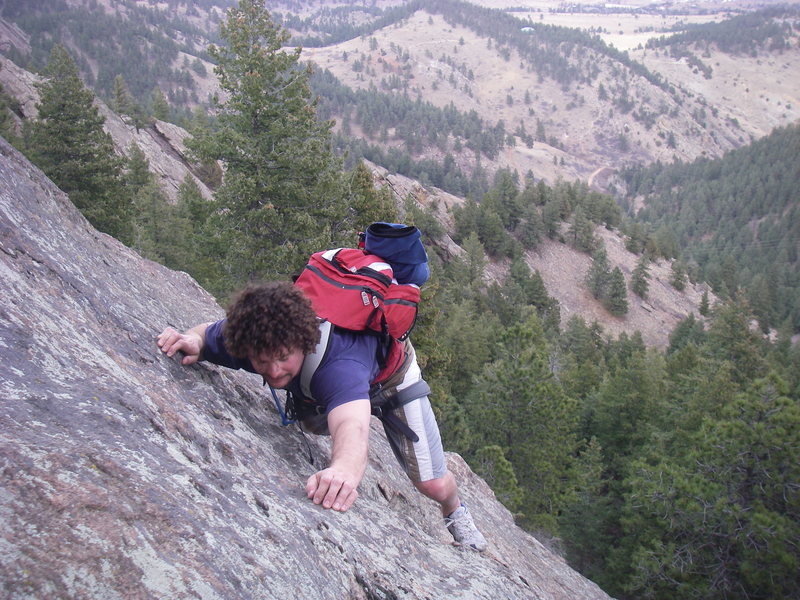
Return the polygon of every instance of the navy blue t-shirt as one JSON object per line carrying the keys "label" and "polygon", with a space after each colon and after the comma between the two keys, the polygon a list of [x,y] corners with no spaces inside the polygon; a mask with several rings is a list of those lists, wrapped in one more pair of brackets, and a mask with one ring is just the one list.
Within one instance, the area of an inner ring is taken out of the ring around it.
{"label": "navy blue t-shirt", "polygon": [[[350,332],[332,328],[327,353],[311,379],[311,392],[315,400],[328,412],[335,407],[350,401],[369,398],[370,383],[379,371],[376,355],[378,340],[375,336]],[[224,344],[224,328],[225,318],[208,326],[205,335],[205,344],[202,355],[202,359],[225,367],[256,372],[249,360],[234,357],[229,354]],[[296,396],[303,398],[299,383],[299,377],[295,377],[287,387]]]}

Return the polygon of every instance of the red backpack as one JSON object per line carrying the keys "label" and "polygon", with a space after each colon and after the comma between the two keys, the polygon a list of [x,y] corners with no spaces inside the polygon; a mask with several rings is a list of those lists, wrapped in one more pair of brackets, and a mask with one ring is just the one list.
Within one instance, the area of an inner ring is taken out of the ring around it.
{"label": "red backpack", "polygon": [[[317,316],[323,319],[320,329],[322,337],[315,351],[305,357],[300,376],[300,387],[306,400],[312,399],[311,382],[314,374],[326,355],[331,332],[334,327],[378,336],[380,340],[377,351],[379,371],[370,385],[371,412],[389,428],[415,442],[419,441],[418,435],[394,413],[396,408],[430,393],[429,385],[421,379],[399,390],[397,378],[403,376],[404,365],[408,364],[405,343],[415,324],[420,297],[420,287],[429,277],[427,255],[421,241],[421,232],[414,226],[380,222],[371,224],[360,238],[359,249],[341,248],[314,253],[295,283],[311,301]],[[310,402],[298,402],[288,392],[285,415],[273,389],[273,397],[284,424],[303,420]],[[413,357],[413,349],[409,349],[408,358]]]}
{"label": "red backpack", "polygon": [[402,343],[409,335],[415,324],[420,297],[420,288],[413,284],[400,284],[395,279],[391,265],[383,259],[362,249],[341,248],[314,253],[295,283],[311,301],[317,316],[342,329],[373,334],[380,338],[378,359],[380,371],[372,383],[378,383],[388,378],[402,363],[404,357]]}

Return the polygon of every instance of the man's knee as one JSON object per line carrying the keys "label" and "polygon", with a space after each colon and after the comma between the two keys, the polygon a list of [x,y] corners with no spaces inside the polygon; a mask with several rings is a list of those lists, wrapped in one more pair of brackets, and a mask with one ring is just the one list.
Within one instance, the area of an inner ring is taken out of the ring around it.
{"label": "man's knee", "polygon": [[454,487],[454,479],[451,473],[447,471],[444,476],[437,478],[414,483],[415,487],[421,492],[427,496],[433,498],[439,498],[446,497],[451,494]]}

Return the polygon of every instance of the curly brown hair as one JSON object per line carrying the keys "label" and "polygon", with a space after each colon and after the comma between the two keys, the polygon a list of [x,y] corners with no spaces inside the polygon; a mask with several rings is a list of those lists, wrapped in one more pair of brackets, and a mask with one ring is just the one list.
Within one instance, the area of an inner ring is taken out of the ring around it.
{"label": "curly brown hair", "polygon": [[241,358],[264,353],[271,354],[284,349],[292,350],[299,349],[305,354],[312,353],[320,339],[319,324],[311,303],[301,290],[288,282],[271,282],[262,284],[251,284],[241,291],[234,299],[227,312],[227,319],[224,330],[225,344],[229,352],[234,356]]}

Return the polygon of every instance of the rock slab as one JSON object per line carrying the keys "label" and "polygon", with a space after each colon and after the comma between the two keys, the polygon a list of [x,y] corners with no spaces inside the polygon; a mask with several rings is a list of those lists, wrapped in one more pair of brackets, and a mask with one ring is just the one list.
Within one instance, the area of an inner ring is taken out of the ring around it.
{"label": "rock slab", "polygon": [[[483,555],[453,546],[434,505],[417,494],[396,465],[377,422],[373,425],[369,466],[355,507],[343,515],[311,505],[304,493],[304,482],[315,470],[298,429],[281,427],[271,399],[256,377],[203,364],[185,368],[158,352],[154,337],[166,325],[182,328],[223,315],[215,300],[186,275],[147,261],[109,236],[95,231],[62,193],[0,137],[0,513],[0,598],[177,599],[301,598],[306,599],[602,599],[608,596],[515,525],[511,515],[457,455],[447,456],[465,497],[491,546]],[[308,441],[317,466],[327,462],[328,440],[311,436]]]}

